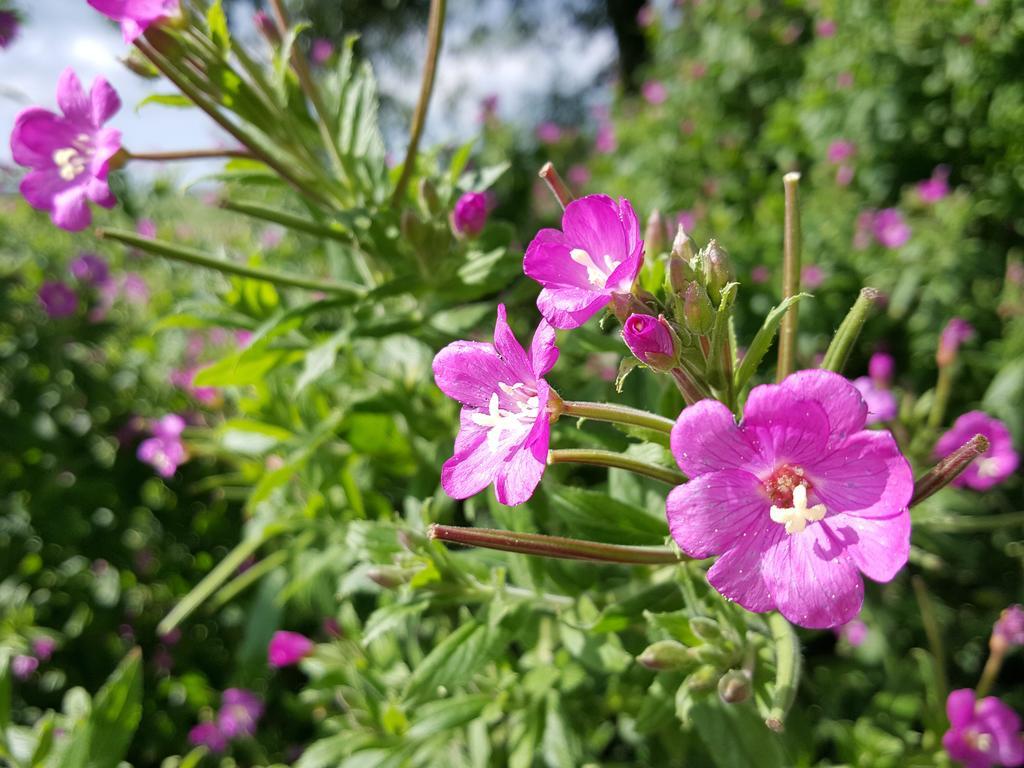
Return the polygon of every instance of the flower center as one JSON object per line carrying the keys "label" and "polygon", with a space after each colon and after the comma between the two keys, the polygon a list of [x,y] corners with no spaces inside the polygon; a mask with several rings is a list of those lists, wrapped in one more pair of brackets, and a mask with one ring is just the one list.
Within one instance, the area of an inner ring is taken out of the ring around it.
{"label": "flower center", "polygon": [[980,732],[972,728],[965,730],[964,738],[965,742],[972,748],[983,753],[987,753],[993,748],[993,739],[990,733]]}
{"label": "flower center", "polygon": [[616,269],[609,254],[604,254],[599,260],[604,266],[598,265],[587,251],[576,247],[570,251],[570,259],[587,269],[587,278],[590,284],[597,288],[605,288],[608,277]]}
{"label": "flower center", "polygon": [[978,474],[982,477],[992,477],[998,475],[1000,468],[1000,462],[994,457],[982,457],[977,462],[977,466]]}
{"label": "flower center", "polygon": [[55,150],[52,155],[53,162],[57,167],[61,178],[66,181],[72,181],[85,170],[94,152],[89,134],[82,133],[77,136],[71,146]]}
{"label": "flower center", "polygon": [[520,439],[528,433],[535,423],[540,411],[539,397],[534,390],[528,389],[522,381],[511,385],[501,382],[498,386],[510,401],[507,409],[501,408],[501,397],[497,391],[492,393],[488,406],[488,412],[474,412],[470,417],[474,423],[488,429],[486,440],[492,452],[497,450],[501,442],[508,436]]}
{"label": "flower center", "polygon": [[784,525],[788,534],[802,533],[808,522],[821,521],[827,512],[825,505],[821,503],[808,507],[808,491],[811,487],[801,467],[784,465],[774,471],[765,482],[765,488],[771,501],[770,516],[774,522]]}

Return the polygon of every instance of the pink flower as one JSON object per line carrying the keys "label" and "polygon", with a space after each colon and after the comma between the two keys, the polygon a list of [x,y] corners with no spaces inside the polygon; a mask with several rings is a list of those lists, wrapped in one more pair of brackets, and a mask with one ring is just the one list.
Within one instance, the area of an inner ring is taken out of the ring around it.
{"label": "pink flower", "polygon": [[481,123],[489,123],[497,118],[497,111],[499,102],[499,98],[497,94],[490,94],[481,100],[480,105],[480,115],[479,119]]}
{"label": "pink flower", "polygon": [[279,227],[265,227],[260,234],[260,241],[261,247],[268,250],[275,248],[281,244],[284,236],[284,230]]}
{"label": "pink flower", "polygon": [[228,745],[228,739],[215,722],[204,722],[196,725],[189,731],[188,738],[189,743],[195,746],[204,746],[214,753],[220,753],[225,751]]}
{"label": "pink flower", "polygon": [[804,266],[801,271],[801,280],[804,286],[812,290],[818,288],[824,282],[825,276],[824,270],[818,265],[812,264]]}
{"label": "pink flower", "polygon": [[837,28],[836,21],[829,19],[820,19],[815,26],[815,30],[818,37],[825,38],[830,38],[834,36]]}
{"label": "pink flower", "polygon": [[953,481],[954,485],[984,491],[1006,480],[1019,466],[1019,455],[1014,449],[1010,433],[1004,423],[981,411],[975,410],[961,415],[950,429],[940,437],[935,446],[935,457],[940,458],[947,456],[977,434],[983,434],[989,441],[989,449],[975,460]]}
{"label": "pink flower", "polygon": [[1014,604],[1003,610],[993,629],[993,636],[997,638],[1007,647],[1015,647],[1024,646],[1024,607],[1019,604]]}
{"label": "pink flower", "polygon": [[459,197],[452,212],[452,226],[457,233],[473,237],[481,232],[484,227],[488,218],[489,206],[486,194],[478,192],[466,192]]}
{"label": "pink flower", "polygon": [[688,210],[683,210],[679,211],[676,217],[677,224],[682,226],[688,232],[692,232],[696,225],[698,218],[697,212],[692,209]]}
{"label": "pink flower", "polygon": [[541,143],[548,144],[552,144],[558,142],[562,137],[562,129],[555,123],[550,121],[546,121],[539,124],[536,129],[536,137]]}
{"label": "pink flower", "polygon": [[763,284],[769,281],[771,277],[771,273],[767,266],[761,265],[756,265],[751,272],[751,279],[754,284]]}
{"label": "pink flower", "polygon": [[140,274],[128,272],[124,275],[121,282],[120,290],[125,299],[131,303],[139,305],[146,304],[150,296],[150,292],[144,278]]}
{"label": "pink flower", "polygon": [[911,230],[905,221],[901,212],[895,208],[888,208],[880,211],[875,214],[873,222],[873,230],[876,240],[882,245],[888,248],[895,249],[900,247],[908,241],[911,235]]}
{"label": "pink flower", "polygon": [[257,10],[253,17],[254,24],[267,39],[276,40],[279,34],[276,24],[266,12],[262,10]]}
{"label": "pink flower", "polygon": [[628,317],[623,326],[622,334],[624,342],[636,358],[656,370],[668,370],[676,365],[677,355],[674,333],[663,316],[655,317],[643,314],[633,314]]}
{"label": "pink flower", "polygon": [[150,430],[153,436],[141,442],[137,450],[137,459],[149,464],[165,479],[174,475],[179,465],[186,461],[187,456],[181,436],[185,426],[184,420],[176,414],[168,414],[153,424]]}
{"label": "pink flower", "polygon": [[819,369],[794,372],[779,385],[760,385],[751,391],[739,426],[729,408],[717,400],[703,400],[682,411],[671,434],[672,453],[690,481],[673,489],[667,500],[669,531],[684,553],[699,559],[718,555],[707,579],[725,597],[754,612],[778,610],[789,620],[807,628],[829,628],[851,621],[863,603],[863,575],[880,582],[890,581],[908,560],[910,532],[909,502],[913,488],[912,470],[889,432],[864,430],[868,409],[856,389],[843,376]]}
{"label": "pink flower", "polygon": [[613,125],[609,122],[603,122],[599,127],[595,139],[595,151],[599,154],[608,154],[615,151],[617,147],[617,142]]}
{"label": "pink flower", "polygon": [[15,11],[6,9],[0,9],[0,49],[6,49],[11,45],[17,36],[20,26],[20,19],[18,15]]}
{"label": "pink flower", "polygon": [[87,0],[89,5],[112,20],[120,23],[123,39],[126,44],[131,44],[153,24],[177,13],[179,5],[178,0]]}
{"label": "pink flower", "polygon": [[312,652],[314,644],[310,639],[301,634],[288,631],[277,631],[273,635],[268,647],[268,663],[275,668],[280,668],[296,664]]}
{"label": "pink flower", "polygon": [[867,424],[875,424],[893,420],[898,412],[898,405],[895,397],[891,391],[879,386],[870,377],[859,377],[852,382],[862,397],[868,408]]}
{"label": "pink flower", "polygon": [[923,202],[931,204],[935,203],[948,196],[950,191],[948,183],[949,170],[948,166],[940,165],[934,169],[932,176],[928,179],[917,184],[917,191],[919,196]]}
{"label": "pink flower", "polygon": [[854,156],[856,152],[856,146],[852,142],[845,140],[837,140],[830,143],[827,150],[827,161],[833,164],[840,164]]}
{"label": "pink flower", "polygon": [[198,401],[205,404],[214,403],[220,396],[220,392],[216,387],[202,386],[195,386],[194,381],[196,375],[202,370],[200,366],[192,366],[190,367],[171,371],[169,378],[171,384],[188,393]]}
{"label": "pink flower", "polygon": [[642,96],[649,104],[656,105],[664,103],[668,97],[668,92],[666,87],[662,82],[655,80],[650,80],[643,83],[641,90]]}
{"label": "pink flower", "polygon": [[525,274],[543,286],[537,301],[538,308],[547,321],[557,328],[577,328],[607,305],[613,293],[628,293],[643,263],[643,244],[639,222],[628,200],[623,198],[618,202],[605,195],[589,195],[577,199],[567,206],[562,219],[562,230],[541,229],[527,248],[524,261]]}
{"label": "pink flower", "polygon": [[574,164],[567,170],[567,177],[570,183],[576,187],[581,188],[587,185],[591,178],[591,172],[584,164]]}
{"label": "pink flower", "polygon": [[318,38],[312,43],[311,54],[311,59],[315,65],[322,65],[328,61],[334,53],[335,49],[333,43],[329,40],[322,38]]}
{"label": "pink flower", "polygon": [[468,498],[493,483],[498,501],[509,506],[521,504],[531,497],[546,467],[550,430],[548,407],[550,389],[543,376],[551,369],[558,357],[554,329],[546,322],[539,323],[528,354],[514,336],[507,322],[504,305],[499,305],[493,343],[456,341],[441,350],[432,361],[435,380],[443,393],[461,402],[460,430],[455,442],[454,454],[443,466],[441,484],[448,495],[456,499]]}
{"label": "pink flower", "polygon": [[110,279],[108,263],[99,256],[93,253],[82,253],[71,263],[70,268],[72,275],[79,281],[97,286],[105,283]]}
{"label": "pink flower", "polygon": [[110,159],[120,150],[120,131],[101,127],[120,109],[120,99],[113,89],[102,76],[95,79],[88,96],[72,68],[66,68],[58,80],[57,99],[63,116],[37,106],[26,108],[17,115],[11,137],[11,149],[14,162],[31,169],[19,185],[21,193],[33,208],[50,212],[56,226],[72,231],[82,230],[91,223],[91,214],[87,200],[110,209],[116,202],[107,182]]}
{"label": "pink flower", "polygon": [[32,650],[35,657],[44,662],[49,660],[56,648],[56,642],[53,638],[46,636],[38,636],[32,643]]}
{"label": "pink flower", "polygon": [[892,379],[895,365],[894,358],[890,354],[883,352],[876,352],[870,357],[868,368],[869,375],[874,382],[880,386],[888,386]]}
{"label": "pink flower", "polygon": [[73,315],[78,307],[78,297],[72,288],[62,281],[47,281],[40,286],[38,293],[38,300],[48,316],[55,319],[67,317]]}
{"label": "pink flower", "polygon": [[947,698],[946,709],[950,725],[942,740],[943,746],[951,758],[962,763],[967,768],[989,768],[993,766],[1021,766],[1024,762],[1024,741],[1021,737],[1021,721],[1014,711],[996,697],[986,697],[976,702],[974,690],[960,689],[951,692]]}
{"label": "pink flower", "polygon": [[221,707],[217,719],[217,725],[222,734],[230,739],[242,736],[249,736],[255,733],[257,724],[263,713],[264,709],[262,700],[252,692],[244,689],[230,688],[223,691]]}
{"label": "pink flower", "polygon": [[874,220],[877,213],[873,210],[865,210],[858,214],[855,225],[855,230],[853,240],[853,247],[858,250],[864,250],[870,246],[873,238]]}
{"label": "pink flower", "polygon": [[853,180],[855,172],[852,166],[844,164],[845,165],[840,165],[836,172],[836,184],[843,187],[848,186]]}
{"label": "pink flower", "polygon": [[833,629],[833,630],[840,639],[852,647],[858,647],[863,644],[867,637],[869,632],[866,624],[859,618],[855,618]]}
{"label": "pink flower", "polygon": [[947,323],[941,332],[936,355],[938,365],[943,366],[952,363],[956,356],[961,345],[965,342],[974,338],[975,331],[972,325],[960,317],[953,317]]}
{"label": "pink flower", "polygon": [[11,672],[16,679],[23,681],[31,677],[37,669],[39,665],[39,660],[33,656],[25,655],[15,655],[11,661]]}
{"label": "pink flower", "polygon": [[150,239],[154,239],[157,234],[157,225],[152,219],[146,218],[142,218],[136,224],[136,232],[141,236]]}
{"label": "pink flower", "polygon": [[836,86],[840,89],[845,89],[853,86],[854,82],[854,77],[852,72],[846,71],[839,72],[836,77]]}
{"label": "pink flower", "polygon": [[636,16],[637,25],[641,28],[648,28],[653,24],[656,18],[655,10],[654,9],[649,2],[642,5]]}

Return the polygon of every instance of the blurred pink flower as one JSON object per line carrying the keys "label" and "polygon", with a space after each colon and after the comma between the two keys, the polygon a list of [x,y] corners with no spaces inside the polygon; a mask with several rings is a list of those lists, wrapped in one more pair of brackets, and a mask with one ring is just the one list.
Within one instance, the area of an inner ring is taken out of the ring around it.
{"label": "blurred pink flower", "polygon": [[856,152],[856,146],[853,142],[843,139],[831,141],[827,149],[827,160],[833,164],[840,164],[854,156]]}
{"label": "blurred pink flower", "polygon": [[843,164],[838,167],[836,174],[836,184],[844,187],[850,184],[854,177],[854,169],[852,166]]}
{"label": "blurred pink flower", "polygon": [[486,224],[489,211],[488,199],[485,193],[477,192],[465,192],[458,199],[451,214],[451,224],[456,233],[472,237],[480,233]]}
{"label": "blurred pink flower", "polygon": [[875,214],[872,226],[875,238],[882,245],[891,249],[899,248],[910,239],[911,231],[902,214],[897,208],[886,208]]}
{"label": "blurred pink flower", "polygon": [[78,307],[78,297],[72,288],[62,281],[47,281],[42,284],[38,291],[38,300],[48,316],[53,319],[68,317],[74,314]]}
{"label": "blurred pink flower", "polygon": [[480,114],[479,119],[481,123],[487,123],[497,119],[497,112],[499,101],[498,95],[494,94],[490,94],[481,99],[480,106]]}
{"label": "blurred pink flower", "polygon": [[922,201],[926,203],[936,203],[949,195],[950,191],[948,183],[949,167],[944,165],[940,165],[934,169],[932,176],[928,179],[917,184],[917,192]]}
{"label": "blurred pink flower", "polygon": [[839,639],[846,642],[850,647],[857,647],[863,644],[869,633],[867,625],[858,617],[838,627],[833,630]]}
{"label": "blurred pink flower", "polygon": [[668,97],[668,92],[666,87],[661,81],[653,80],[649,80],[643,84],[641,90],[644,100],[653,105],[659,105],[665,102]]}
{"label": "blurred pink flower", "polygon": [[313,63],[319,66],[324,64],[333,56],[335,49],[331,41],[324,38],[317,38],[312,43],[310,56]]}
{"label": "blurred pink flower", "polygon": [[613,125],[609,122],[604,122],[599,127],[595,139],[595,151],[600,154],[608,154],[615,151],[617,147],[617,141]]}
{"label": "blurred pink flower", "polygon": [[836,32],[837,26],[835,21],[831,19],[820,19],[815,26],[815,31],[818,37],[825,38],[830,38],[834,36]]}
{"label": "blurred pink flower", "polygon": [[761,265],[756,265],[751,272],[751,278],[753,283],[758,284],[763,284],[768,282],[772,276],[767,266]]}
{"label": "blurred pink flower", "polygon": [[801,282],[807,288],[812,290],[817,288],[824,282],[825,276],[824,270],[818,265],[814,264],[808,264],[803,267],[801,271]]}
{"label": "blurred pink flower", "polygon": [[93,253],[82,253],[70,264],[70,271],[75,278],[82,282],[97,286],[106,283],[110,278],[109,268],[107,262],[99,256]]}
{"label": "blurred pink flower", "polygon": [[677,226],[680,225],[688,232],[692,232],[694,229],[698,220],[697,212],[693,209],[685,209],[678,212],[676,216],[676,220]]}
{"label": "blurred pink flower", "polygon": [[842,71],[836,75],[836,86],[840,89],[844,89],[852,87],[854,83],[854,77],[852,72],[848,71]]}
{"label": "blurred pink flower", "polygon": [[204,722],[196,725],[189,731],[188,738],[189,743],[195,746],[204,746],[213,753],[220,753],[226,750],[228,743],[228,738],[214,722]]}
{"label": "blurred pink flower", "polygon": [[151,219],[147,218],[142,218],[136,224],[136,232],[141,236],[150,239],[154,239],[157,234],[157,227],[155,222]]}
{"label": "blurred pink flower", "polygon": [[11,661],[11,672],[15,678],[22,681],[26,680],[33,675],[39,665],[39,660],[33,656],[25,655],[15,655]]}
{"label": "blurred pink flower", "polygon": [[559,125],[551,121],[546,121],[537,125],[535,133],[537,138],[541,143],[548,144],[552,144],[558,142],[562,137],[562,130]]}
{"label": "blurred pink flower", "polygon": [[655,10],[654,9],[649,2],[643,5],[638,12],[636,17],[637,25],[642,28],[650,27],[654,22],[656,18]]}
{"label": "blurred pink flower", "polygon": [[585,165],[577,163],[573,165],[568,169],[567,178],[572,185],[578,188],[582,188],[590,181],[591,173]]}
{"label": "blurred pink flower", "polygon": [[20,19],[18,15],[15,11],[3,8],[0,12],[0,49],[6,49],[11,45],[17,36],[20,26]]}
{"label": "blurred pink flower", "polygon": [[273,635],[268,647],[268,662],[272,667],[280,668],[296,664],[311,653],[314,647],[313,641],[299,633],[287,631],[276,631]]}
{"label": "blurred pink flower", "polygon": [[112,20],[120,23],[123,40],[126,44],[131,44],[153,24],[177,13],[179,5],[178,0],[87,0],[89,5]]}

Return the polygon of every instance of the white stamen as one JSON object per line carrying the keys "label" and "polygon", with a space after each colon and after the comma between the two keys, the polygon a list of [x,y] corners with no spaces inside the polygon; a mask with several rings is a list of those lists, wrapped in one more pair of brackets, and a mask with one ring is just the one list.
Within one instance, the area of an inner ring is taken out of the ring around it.
{"label": "white stamen", "polygon": [[792,492],[793,508],[782,508],[772,505],[770,509],[770,517],[774,522],[785,525],[785,529],[788,534],[801,533],[805,528],[808,521],[820,521],[825,517],[826,511],[825,505],[820,503],[808,508],[807,503],[807,488],[803,483],[794,487]]}
{"label": "white stamen", "polygon": [[86,160],[77,148],[71,147],[54,150],[52,157],[55,164],[58,168],[60,177],[66,181],[71,181],[84,171],[86,166]]}
{"label": "white stamen", "polygon": [[505,410],[500,407],[500,398],[498,392],[493,392],[489,400],[487,413],[477,412],[471,414],[470,419],[476,424],[488,429],[486,440],[491,452],[497,451],[502,440],[508,435],[518,438],[524,437],[533,426],[539,413],[539,399],[536,395],[528,396],[526,391],[521,391],[525,386],[521,381],[511,385],[501,382],[498,387],[513,400],[517,410]]}
{"label": "white stamen", "polygon": [[609,277],[614,270],[616,265],[612,264],[610,255],[606,254],[602,256],[600,260],[604,263],[604,267],[598,265],[587,251],[579,248],[575,248],[570,251],[570,259],[584,267],[587,271],[587,278],[591,285],[598,288],[604,288]]}
{"label": "white stamen", "polygon": [[989,477],[996,476],[999,472],[1000,468],[1000,464],[998,459],[994,457],[988,457],[986,458],[982,458],[977,461],[977,466],[978,474],[982,477]]}

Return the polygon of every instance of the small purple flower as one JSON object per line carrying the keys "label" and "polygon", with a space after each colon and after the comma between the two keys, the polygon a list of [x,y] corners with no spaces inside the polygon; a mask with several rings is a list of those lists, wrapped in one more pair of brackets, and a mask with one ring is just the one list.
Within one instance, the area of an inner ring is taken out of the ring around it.
{"label": "small purple flower", "polygon": [[867,625],[858,617],[832,629],[839,639],[843,641],[851,647],[858,647],[863,644],[869,633]]}
{"label": "small purple flower", "polygon": [[1004,423],[979,410],[974,410],[961,415],[950,429],[940,437],[935,447],[935,457],[940,458],[947,456],[977,434],[983,434],[989,441],[989,449],[978,457],[953,481],[954,485],[981,491],[987,490],[1007,479],[1019,466],[1019,455],[1014,449],[1010,433]]}
{"label": "small purple flower", "polygon": [[16,679],[24,681],[33,675],[39,666],[39,660],[33,656],[25,655],[15,655],[11,661],[11,669],[12,673]]}
{"label": "small purple flower", "polygon": [[827,151],[827,158],[828,162],[835,165],[839,165],[852,158],[856,152],[856,145],[848,140],[835,140],[829,144]]}
{"label": "small purple flower", "polygon": [[87,0],[89,5],[112,20],[120,23],[123,39],[126,44],[131,44],[153,24],[177,13],[179,5],[178,0]]}
{"label": "small purple flower", "polygon": [[279,37],[279,33],[276,24],[266,12],[262,10],[257,10],[253,16],[253,20],[256,27],[265,37],[271,40],[275,40]]}
{"label": "small purple flower", "polygon": [[6,9],[0,9],[0,49],[7,49],[13,42],[18,34],[20,26],[20,19],[18,15],[15,11]]}
{"label": "small purple flower", "polygon": [[97,254],[91,253],[82,253],[70,264],[70,271],[77,280],[96,286],[102,285],[109,280],[110,274],[107,262]]}
{"label": "small purple flower", "polygon": [[587,166],[579,163],[570,166],[567,172],[567,177],[570,183],[577,188],[585,187],[589,182],[591,178],[591,173]]}
{"label": "small purple flower", "polygon": [[157,225],[152,219],[146,218],[142,218],[136,224],[136,233],[139,235],[148,239],[154,239],[157,234]]}
{"label": "small purple flower", "polygon": [[955,359],[962,344],[974,338],[975,328],[965,320],[959,317],[953,317],[947,323],[941,332],[936,355],[937,365],[944,366],[950,364]]}
{"label": "small purple flower", "polygon": [[877,385],[875,381],[868,377],[859,377],[852,382],[864,400],[868,409],[867,424],[875,424],[893,420],[898,412],[898,403],[892,392],[885,388]]}
{"label": "small purple flower", "polygon": [[836,173],[836,184],[843,187],[848,186],[853,180],[855,173],[854,169],[851,165],[843,164],[838,167]]}
{"label": "small purple flower", "polygon": [[311,54],[311,59],[315,65],[324,65],[334,54],[335,48],[332,42],[324,38],[318,38],[312,43]]}
{"label": "small purple flower", "polygon": [[824,282],[825,276],[825,271],[818,265],[810,264],[804,266],[801,271],[801,281],[803,285],[809,289],[813,290],[817,288]]}
{"label": "small purple flower", "polygon": [[539,124],[536,129],[536,137],[541,143],[548,144],[556,143],[562,139],[562,130],[559,125],[551,121],[546,121]]}
{"label": "small purple flower", "polygon": [[771,273],[767,266],[763,265],[756,265],[751,272],[751,279],[754,284],[766,284],[771,278]]}
{"label": "small purple flower", "polygon": [[150,292],[144,278],[137,273],[128,272],[123,276],[120,288],[121,293],[128,302],[133,304],[140,305],[146,304],[149,300],[150,296]]}
{"label": "small purple flower", "polygon": [[223,691],[221,707],[217,719],[217,726],[222,733],[230,739],[254,734],[259,720],[262,716],[264,709],[262,700],[254,693],[245,689],[230,688]]}
{"label": "small purple flower", "polygon": [[879,386],[888,386],[892,379],[894,373],[895,363],[893,356],[884,352],[876,352],[871,356],[868,366],[869,377]]}
{"label": "small purple flower", "polygon": [[993,629],[993,637],[997,639],[1007,648],[1024,646],[1024,605],[1014,604],[1003,610]]}
{"label": "small purple flower", "polygon": [[677,364],[677,353],[674,333],[663,316],[655,317],[644,314],[631,314],[625,322],[622,331],[623,340],[637,359],[656,370],[663,371],[669,370]]}
{"label": "small purple flower", "polygon": [[605,121],[600,124],[596,133],[594,149],[599,154],[609,154],[615,151],[617,147],[617,141],[613,125],[609,122]]}
{"label": "small purple flower", "polygon": [[280,668],[296,664],[311,653],[314,647],[313,641],[299,633],[287,631],[277,631],[273,635],[268,647],[268,661],[271,667]]}
{"label": "small purple flower", "polygon": [[817,36],[823,38],[830,38],[835,35],[837,28],[836,22],[831,19],[822,19],[816,22],[815,31]]}
{"label": "small purple flower", "polygon": [[648,28],[653,24],[656,18],[656,13],[650,2],[646,2],[639,10],[636,17],[637,25],[641,28]]}
{"label": "small purple flower", "polygon": [[951,692],[947,698],[946,709],[950,725],[942,740],[943,746],[951,758],[960,762],[967,768],[990,768],[994,766],[1016,767],[1024,764],[1024,741],[1021,737],[1021,721],[1014,711],[996,697],[987,697],[975,702],[975,692],[971,689],[959,689]]}
{"label": "small purple flower", "polygon": [[668,91],[665,85],[661,81],[653,80],[644,82],[641,88],[641,94],[645,101],[652,105],[659,105],[665,102],[668,97]]}
{"label": "small purple flower", "polygon": [[862,608],[864,588],[862,574],[880,583],[890,581],[908,561],[910,534],[909,500],[914,486],[910,467],[889,431],[864,430],[868,409],[854,386],[839,374],[821,370],[805,370],[792,374],[779,385],[760,385],[751,391],[738,426],[729,408],[717,400],[703,400],[682,411],[671,434],[672,453],[690,481],[672,490],[666,504],[670,532],[684,553],[696,558],[719,557],[708,573],[708,580],[723,596],[754,612],[778,610],[790,621],[807,628],[829,628],[851,621]]}
{"label": "small purple flower", "polygon": [[210,404],[216,402],[220,396],[219,390],[215,387],[194,385],[194,380],[201,367],[197,365],[181,369],[172,370],[169,375],[170,384],[188,393],[198,401],[204,404]]}
{"label": "small purple flower", "polygon": [[901,212],[895,208],[887,208],[876,213],[873,222],[873,232],[876,239],[881,245],[891,249],[899,248],[907,242],[911,235],[911,231]]}
{"label": "small purple flower", "polygon": [[173,477],[179,465],[186,461],[187,455],[181,436],[185,426],[184,420],[176,414],[168,414],[153,424],[150,430],[153,436],[141,442],[137,450],[137,459],[149,464],[164,478]]}
{"label": "small purple flower", "polygon": [[452,226],[457,233],[472,237],[480,233],[484,227],[488,218],[489,208],[487,194],[479,192],[466,192],[460,196],[455,205],[452,215]]}
{"label": "small purple flower", "polygon": [[189,732],[188,737],[189,743],[195,746],[204,746],[214,753],[221,753],[225,751],[228,745],[228,738],[214,722],[205,722],[195,725]]}
{"label": "small purple flower", "polygon": [[874,210],[865,210],[858,214],[855,224],[855,229],[853,239],[853,247],[857,250],[864,250],[870,246],[873,238],[874,224],[876,213]]}
{"label": "small purple flower", "polygon": [[950,190],[948,182],[949,170],[948,166],[940,165],[934,169],[932,176],[928,179],[917,184],[917,191],[919,196],[923,202],[931,204],[938,202],[950,194]]}
{"label": "small purple flower", "polygon": [[499,305],[493,343],[456,341],[441,350],[434,358],[433,369],[437,385],[445,394],[461,402],[460,429],[455,442],[454,455],[444,464],[441,479],[445,492],[454,499],[468,498],[493,483],[498,501],[509,506],[521,504],[531,497],[546,467],[550,432],[548,407],[550,390],[543,376],[552,368],[558,357],[554,329],[544,320],[539,324],[527,354],[507,324],[505,305]]}
{"label": "small purple flower", "polygon": [[624,198],[617,202],[606,195],[589,195],[570,202],[563,213],[562,230],[541,229],[525,251],[524,268],[526,275],[544,286],[537,300],[538,308],[547,321],[557,328],[577,328],[606,306],[614,293],[629,293],[642,264],[644,245],[639,222],[628,200]]}
{"label": "small purple flower", "polygon": [[687,233],[692,232],[696,225],[698,218],[697,210],[691,209],[685,209],[680,211],[679,211],[676,217],[677,224],[682,226]]}
{"label": "small purple flower", "polygon": [[14,162],[31,169],[19,184],[21,193],[33,208],[50,212],[54,224],[70,231],[81,231],[92,221],[88,200],[106,208],[111,208],[117,203],[107,184],[110,160],[120,149],[120,131],[101,127],[120,109],[120,98],[103,77],[95,78],[88,96],[73,70],[67,67],[59,78],[56,97],[63,115],[38,107],[27,107],[17,115],[11,137],[11,149]]}
{"label": "small purple flower", "polygon": [[36,658],[44,662],[49,660],[56,648],[56,642],[53,638],[44,635],[34,639],[32,643],[32,651]]}
{"label": "small purple flower", "polygon": [[48,316],[55,319],[67,317],[73,315],[78,307],[78,297],[72,288],[62,281],[46,281],[40,287],[38,293],[38,300]]}

